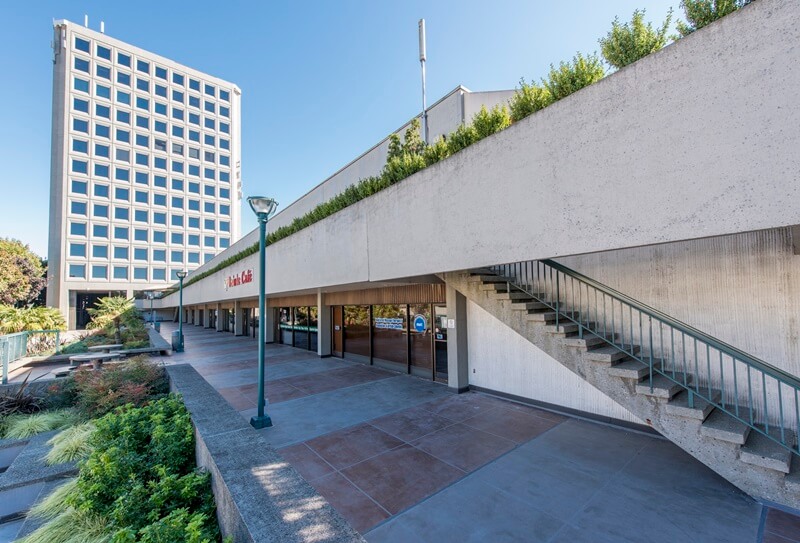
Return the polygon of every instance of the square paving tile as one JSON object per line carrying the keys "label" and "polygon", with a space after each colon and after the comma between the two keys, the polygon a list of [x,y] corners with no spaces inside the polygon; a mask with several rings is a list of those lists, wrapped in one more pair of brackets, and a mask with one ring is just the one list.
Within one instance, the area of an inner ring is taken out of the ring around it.
{"label": "square paving tile", "polygon": [[513,441],[460,424],[455,424],[416,440],[412,444],[437,458],[468,472],[472,471],[507,452],[517,446]]}
{"label": "square paving tile", "polygon": [[516,409],[509,409],[504,407],[492,408],[462,422],[469,426],[509,439],[518,443],[524,443],[561,423],[535,416],[529,412]]}
{"label": "square paving tile", "polygon": [[319,437],[306,442],[309,447],[337,469],[341,469],[402,445],[402,441],[368,424],[359,424],[354,426]]}
{"label": "square paving tile", "polygon": [[766,542],[768,533],[783,537],[793,542],[800,541],[800,517],[775,509],[770,509],[767,515],[765,529],[764,541]]}
{"label": "square paving tile", "polygon": [[462,394],[452,395],[442,399],[433,401],[423,405],[422,407],[438,415],[456,422],[462,421],[499,406],[506,406],[509,402],[485,395],[472,392],[468,392]]}
{"label": "square paving tile", "polygon": [[[308,393],[290,385],[282,381],[275,381],[267,383],[266,394],[270,403],[278,403],[304,397],[308,395]],[[257,391],[252,393],[254,398],[257,397]]]}
{"label": "square paving tile", "polygon": [[428,410],[421,407],[415,407],[369,421],[374,426],[402,440],[409,442],[453,424],[451,420],[445,418],[435,414]]}
{"label": "square paving tile", "polygon": [[311,481],[334,472],[334,468],[324,460],[315,452],[304,444],[301,443],[280,449],[278,449],[278,453],[292,465],[307,481]]}
{"label": "square paving tile", "polygon": [[389,512],[395,514],[417,503],[462,477],[464,472],[445,463],[422,451],[408,445],[404,445],[343,470],[344,475]]}
{"label": "square paving tile", "polygon": [[363,533],[390,516],[388,512],[373,501],[344,477],[338,473],[333,473],[313,481],[313,485],[322,496],[358,531]]}

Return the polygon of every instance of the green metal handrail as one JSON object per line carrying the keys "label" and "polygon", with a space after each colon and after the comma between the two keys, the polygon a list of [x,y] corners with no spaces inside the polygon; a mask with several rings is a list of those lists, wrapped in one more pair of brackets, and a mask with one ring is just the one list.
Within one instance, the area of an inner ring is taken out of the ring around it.
{"label": "green metal handrail", "polygon": [[0,367],[2,367],[2,384],[8,384],[9,364],[25,357],[28,353],[29,347],[28,343],[31,338],[38,334],[55,334],[55,353],[59,355],[60,349],[60,330],[36,330],[34,331],[24,331],[0,336]]}
{"label": "green metal handrail", "polygon": [[[659,374],[687,390],[689,406],[693,406],[695,395],[710,403],[800,457],[800,445],[794,440],[800,433],[800,379],[793,375],[557,262],[548,260],[529,261],[493,266],[492,270],[508,281],[508,289],[523,292],[555,310],[556,325],[565,320],[577,324],[580,338],[587,331],[600,338],[607,344],[650,367],[649,382],[652,391],[654,374]],[[796,432],[786,429],[786,422],[794,414]],[[777,403],[777,415],[770,413],[770,402]],[[740,386],[746,379],[746,389]],[[669,337],[665,344],[665,330]]]}

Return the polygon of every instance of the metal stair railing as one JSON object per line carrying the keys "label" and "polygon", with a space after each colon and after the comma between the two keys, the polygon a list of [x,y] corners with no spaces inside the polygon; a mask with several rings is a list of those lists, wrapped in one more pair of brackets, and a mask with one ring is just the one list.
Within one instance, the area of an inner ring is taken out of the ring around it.
{"label": "metal stair railing", "polygon": [[695,395],[800,457],[800,444],[796,441],[800,431],[800,379],[745,352],[552,260],[526,261],[493,266],[489,269],[507,281],[508,292],[522,292],[555,310],[555,324],[575,323],[580,338],[587,332],[599,337],[608,345],[649,367],[648,381],[652,393],[655,376],[661,376],[687,390],[689,407],[694,407]]}
{"label": "metal stair railing", "polygon": [[48,349],[50,345],[49,337],[53,337],[53,342],[55,349],[55,353],[59,355],[60,347],[60,330],[37,330],[33,331],[26,331],[3,335],[0,335],[0,373],[0,384],[8,384],[9,364],[23,358],[29,354]]}

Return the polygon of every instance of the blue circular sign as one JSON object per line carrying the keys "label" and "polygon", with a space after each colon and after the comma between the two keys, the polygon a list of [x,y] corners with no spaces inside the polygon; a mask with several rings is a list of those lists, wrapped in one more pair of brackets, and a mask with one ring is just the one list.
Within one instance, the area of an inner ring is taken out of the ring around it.
{"label": "blue circular sign", "polygon": [[424,332],[427,328],[427,319],[422,315],[416,315],[413,320],[413,324],[415,331],[420,332]]}

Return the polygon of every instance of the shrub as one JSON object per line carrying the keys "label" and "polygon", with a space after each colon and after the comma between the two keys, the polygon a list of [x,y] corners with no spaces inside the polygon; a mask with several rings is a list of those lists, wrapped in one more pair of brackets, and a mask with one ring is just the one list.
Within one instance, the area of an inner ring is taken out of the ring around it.
{"label": "shrub", "polygon": [[672,17],[671,9],[663,23],[658,29],[653,28],[652,23],[644,21],[645,10],[635,10],[630,23],[621,24],[616,17],[612,23],[612,28],[606,37],[599,40],[602,54],[606,61],[615,68],[620,69],[664,47],[667,43],[668,38],[667,34]]}
{"label": "shrub", "polygon": [[552,96],[553,101],[559,100],[601,79],[605,73],[601,60],[595,53],[584,56],[578,52],[571,62],[561,62],[558,67],[552,65],[547,79],[542,81],[544,86]]}
{"label": "shrub", "polygon": [[122,326],[130,327],[136,325],[136,321],[140,320],[134,304],[133,299],[127,299],[121,296],[115,296],[101,298],[94,308],[87,309],[91,317],[91,321],[87,327],[92,328],[101,328],[114,333],[115,343],[122,343]]}
{"label": "shrub", "polygon": [[426,164],[422,155],[416,154],[405,153],[400,156],[390,159],[386,164],[382,173],[381,177],[385,178],[389,185],[394,184],[424,168]]}
{"label": "shrub", "polygon": [[510,118],[514,123],[548,106],[552,101],[552,97],[547,87],[526,83],[524,79],[520,79],[520,88],[516,90],[514,95],[510,101]]}
{"label": "shrub", "polygon": [[66,330],[67,326],[63,316],[58,309],[47,307],[28,307],[18,308],[6,305],[0,305],[0,333],[7,334],[24,331],[43,330]]}
{"label": "shrub", "polygon": [[487,110],[485,106],[482,106],[479,112],[474,115],[471,123],[479,140],[496,133],[510,126],[511,120],[508,110],[503,104],[492,107],[491,111]]}
{"label": "shrub", "polygon": [[101,416],[115,408],[126,404],[141,405],[153,397],[168,392],[168,382],[164,369],[143,356],[132,358],[122,363],[106,365],[103,371],[94,371],[86,369],[79,369],[74,372],[76,407],[81,412],[90,417]]}
{"label": "shrub", "polygon": [[451,134],[447,141],[449,153],[454,154],[478,141],[478,136],[475,128],[471,125],[462,124]]}
{"label": "shrub", "polygon": [[681,3],[687,22],[677,20],[676,27],[680,36],[685,36],[705,26],[718,19],[735,11],[750,1],[748,0],[682,0]]}
{"label": "shrub", "polygon": [[78,422],[78,416],[75,411],[68,409],[59,409],[31,414],[12,415],[6,418],[4,424],[5,429],[4,436],[7,439],[24,439],[43,432],[64,428]]}
{"label": "shrub", "polygon": [[426,166],[429,166],[450,156],[449,148],[446,139],[442,136],[437,139],[432,145],[427,146],[423,152],[423,156]]}

